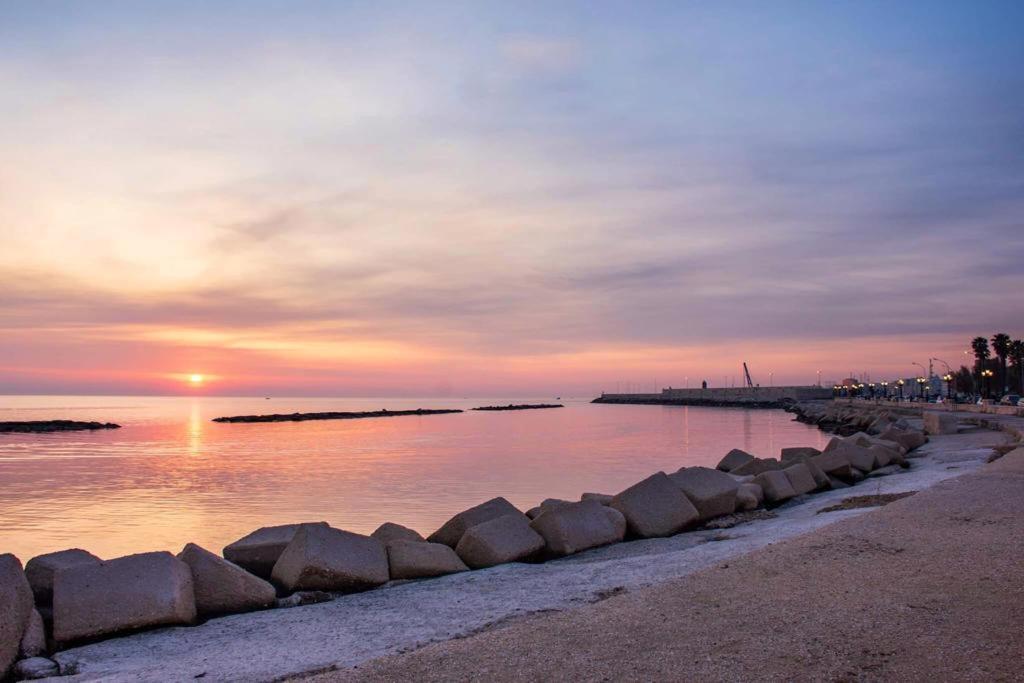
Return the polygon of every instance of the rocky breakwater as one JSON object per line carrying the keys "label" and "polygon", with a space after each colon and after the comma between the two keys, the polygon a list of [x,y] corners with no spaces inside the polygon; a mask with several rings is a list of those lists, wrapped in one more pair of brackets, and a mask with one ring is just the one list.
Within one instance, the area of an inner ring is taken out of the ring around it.
{"label": "rocky breakwater", "polygon": [[425,538],[415,530],[387,521],[369,536],[335,528],[322,521],[260,528],[227,545],[219,555],[190,542],[179,553],[149,552],[104,560],[78,548],[32,558],[24,568],[14,555],[0,555],[0,677],[12,671],[18,679],[73,672],[76,660],[59,652],[73,645],[151,628],[186,627],[217,616],[255,610],[293,607],[373,589],[395,581],[423,580],[515,562],[540,563],[632,539],[656,538],[741,522],[745,513],[765,515],[763,511],[828,489],[845,488],[909,465],[912,451],[927,440],[922,432],[903,428],[893,422],[878,436],[864,432],[833,438],[823,452],[813,448],[785,448],[778,457],[764,458],[738,450],[729,451],[715,467],[685,467],[671,473],[656,472],[615,494],[584,493],[578,501],[548,499],[525,513],[500,496],[458,513]]}
{"label": "rocky breakwater", "polygon": [[0,422],[0,433],[46,433],[76,431],[90,431],[108,429],[119,429],[120,425],[113,423],[105,423],[94,421],[49,420],[43,421],[10,421]]}
{"label": "rocky breakwater", "polygon": [[546,409],[561,408],[565,406],[561,404],[510,404],[506,405],[482,406],[471,409],[474,411],[510,411],[527,410]]}
{"label": "rocky breakwater", "polygon": [[462,413],[461,409],[431,409],[391,410],[384,409],[377,411],[347,412],[326,412],[304,413],[228,416],[211,419],[215,423],[255,423],[278,422],[295,422],[321,420],[333,420],[412,416],[419,416]]}

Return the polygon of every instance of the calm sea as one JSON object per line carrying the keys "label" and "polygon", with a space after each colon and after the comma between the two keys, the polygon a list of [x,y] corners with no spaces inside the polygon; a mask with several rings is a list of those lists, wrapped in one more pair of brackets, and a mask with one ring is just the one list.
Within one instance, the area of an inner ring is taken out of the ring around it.
{"label": "calm sea", "polygon": [[258,526],[323,519],[337,527],[367,534],[383,521],[395,521],[429,534],[455,512],[500,494],[525,510],[547,497],[576,499],[585,491],[614,493],[657,470],[673,471],[684,465],[713,465],[731,448],[738,447],[765,456],[776,456],[782,446],[823,446],[823,434],[780,411],[682,407],[593,405],[587,399],[563,400],[563,409],[294,423],[220,424],[209,421],[216,416],[277,412],[433,408],[469,408],[480,405],[551,401],[546,399],[391,399],[124,397],[0,397],[0,420],[74,419],[119,422],[120,430],[42,435],[0,434],[0,552],[15,552],[23,561],[42,552],[80,546],[104,558],[148,550],[178,550],[190,540],[215,551]]}

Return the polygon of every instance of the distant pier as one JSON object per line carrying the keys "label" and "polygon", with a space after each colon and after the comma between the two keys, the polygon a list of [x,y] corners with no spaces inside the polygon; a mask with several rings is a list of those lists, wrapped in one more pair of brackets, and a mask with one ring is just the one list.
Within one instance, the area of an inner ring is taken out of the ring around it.
{"label": "distant pier", "polygon": [[832,389],[814,385],[802,386],[748,387],[694,389],[667,388],[658,393],[603,393],[591,403],[624,404],[679,405],[722,407],[779,408],[795,402],[832,398]]}

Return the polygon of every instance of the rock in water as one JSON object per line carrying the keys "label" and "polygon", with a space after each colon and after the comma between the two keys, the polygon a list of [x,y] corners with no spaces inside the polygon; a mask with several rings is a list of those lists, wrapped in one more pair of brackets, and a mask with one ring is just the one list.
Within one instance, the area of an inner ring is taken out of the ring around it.
{"label": "rock in water", "polygon": [[682,491],[698,511],[701,520],[705,520],[718,516],[732,514],[736,508],[736,497],[740,484],[730,475],[718,470],[705,467],[690,467],[682,469],[668,476]]}
{"label": "rock in water", "polygon": [[202,616],[242,612],[270,607],[276,599],[276,591],[271,584],[236,565],[194,544],[188,543],[177,557],[191,568],[197,613]]}
{"label": "rock in water", "polygon": [[226,559],[262,578],[269,579],[277,561],[300,528],[311,525],[327,527],[327,522],[310,522],[305,523],[263,527],[226,546],[223,550],[223,554]]}
{"label": "rock in water", "polygon": [[29,623],[33,609],[33,600],[32,591],[18,558],[11,554],[1,554],[0,559],[0,679],[4,678],[18,655],[23,635]]}
{"label": "rock in water", "polygon": [[530,559],[544,547],[544,539],[531,528],[527,517],[517,511],[517,513],[494,518],[469,528],[462,536],[456,548],[457,555],[470,567],[476,569],[489,567],[509,562]]}
{"label": "rock in water", "polygon": [[457,546],[462,536],[469,528],[498,517],[515,514],[522,515],[525,521],[529,521],[525,515],[503,497],[497,497],[459,513],[452,517],[439,529],[426,538],[431,542],[443,543],[453,548]]}
{"label": "rock in water", "polygon": [[31,658],[46,654],[47,648],[45,625],[42,617],[38,610],[32,608],[29,620],[22,637],[19,649],[19,655],[24,658]]}
{"label": "rock in water", "polygon": [[445,575],[469,570],[466,565],[452,548],[444,544],[421,541],[396,540],[387,544],[387,551],[390,570],[390,576],[392,580],[425,578]]}
{"label": "rock in water", "polygon": [[730,472],[743,465],[756,459],[753,455],[739,449],[731,449],[722,459],[718,464],[716,469],[727,472]]}
{"label": "rock in water", "polygon": [[545,540],[545,553],[551,557],[561,557],[577,553],[587,549],[621,541],[624,534],[624,528],[619,526],[606,512],[605,506],[595,501],[585,501],[549,508],[529,524]]}
{"label": "rock in water", "polygon": [[61,569],[82,564],[89,564],[94,565],[101,562],[100,558],[84,550],[76,548],[44,554],[30,559],[25,566],[25,572],[34,594],[37,603],[44,606],[52,604],[53,579],[55,572]]}
{"label": "rock in water", "polygon": [[299,529],[281,555],[272,571],[272,579],[289,590],[314,590],[352,592],[368,589],[386,583],[389,579],[389,569],[385,545],[377,539],[333,528],[326,525],[306,525]]}
{"label": "rock in water", "polygon": [[797,495],[789,481],[787,475],[782,471],[775,470],[761,473],[755,477],[755,482],[762,487],[766,501],[773,503],[779,503],[794,497]]}
{"label": "rock in water", "polygon": [[388,545],[396,541],[404,541],[425,542],[423,536],[414,530],[395,523],[385,522],[378,527],[370,536],[375,538]]}
{"label": "rock in water", "polygon": [[818,485],[807,465],[803,463],[797,463],[787,468],[783,471],[787,478],[796,495],[804,495],[812,492],[816,490]]}
{"label": "rock in water", "polygon": [[617,494],[613,499],[611,506],[621,512],[626,519],[629,532],[638,537],[644,538],[670,536],[681,531],[698,520],[699,514],[696,508],[674,482],[663,472],[658,472]]}
{"label": "rock in water", "polygon": [[54,577],[54,639],[62,643],[156,625],[189,624],[195,620],[196,610],[191,570],[188,565],[167,552],[150,552],[123,557],[94,564],[81,564],[59,570]]}

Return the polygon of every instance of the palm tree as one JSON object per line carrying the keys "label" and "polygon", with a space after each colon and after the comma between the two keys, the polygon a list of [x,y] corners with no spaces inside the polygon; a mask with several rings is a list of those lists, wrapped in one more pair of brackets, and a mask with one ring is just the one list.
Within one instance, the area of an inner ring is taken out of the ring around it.
{"label": "palm tree", "polygon": [[1016,370],[1019,383],[1019,392],[1024,395],[1024,341],[1018,339],[1012,341],[1009,346],[1009,356]]}
{"label": "palm tree", "polygon": [[1005,333],[998,333],[993,335],[991,342],[992,348],[999,360],[1001,369],[999,394],[1001,395],[1007,390],[1007,360],[1011,339],[1009,335]]}
{"label": "palm tree", "polygon": [[981,372],[984,368],[985,363],[990,357],[990,352],[987,339],[982,336],[972,339],[971,346],[976,359],[977,386],[979,387],[979,392],[982,384]]}

